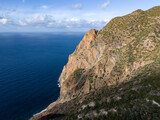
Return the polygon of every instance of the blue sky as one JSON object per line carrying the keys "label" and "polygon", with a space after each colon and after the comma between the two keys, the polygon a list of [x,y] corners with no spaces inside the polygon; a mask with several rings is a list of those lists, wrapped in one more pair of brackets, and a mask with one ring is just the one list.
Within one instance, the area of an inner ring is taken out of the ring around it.
{"label": "blue sky", "polygon": [[70,32],[68,31],[75,32],[88,31],[89,29],[94,28],[99,30],[113,18],[117,16],[122,16],[126,14],[130,13],[138,9],[146,10],[152,7],[160,5],[160,0],[0,0],[0,32],[67,32],[65,31]]}

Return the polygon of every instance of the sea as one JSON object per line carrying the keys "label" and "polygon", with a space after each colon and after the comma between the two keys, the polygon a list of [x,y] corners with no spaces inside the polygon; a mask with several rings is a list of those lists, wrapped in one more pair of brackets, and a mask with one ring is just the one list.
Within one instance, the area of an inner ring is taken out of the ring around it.
{"label": "sea", "polygon": [[76,47],[82,39],[85,33],[0,33],[0,120],[27,120],[36,114],[46,109],[48,105],[56,100],[59,96],[60,89],[58,85],[58,80],[61,73],[64,65],[68,62],[68,57],[76,48]]}

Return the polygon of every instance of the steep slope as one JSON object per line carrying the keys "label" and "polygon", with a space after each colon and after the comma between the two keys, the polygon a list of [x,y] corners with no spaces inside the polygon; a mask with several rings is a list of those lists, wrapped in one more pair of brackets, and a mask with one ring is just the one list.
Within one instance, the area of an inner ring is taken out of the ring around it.
{"label": "steep slope", "polygon": [[[127,119],[136,120],[159,120],[160,118],[160,65],[158,64],[151,64],[137,70],[137,72],[134,72],[134,76],[128,81],[124,82],[119,85],[116,85],[108,87],[103,87],[99,90],[92,92],[83,96],[77,97],[77,98],[62,104],[57,104],[56,106],[44,113],[40,116],[39,120],[48,120],[52,119],[61,120],[91,119],[108,120],[129,120]],[[151,73],[152,70],[152,75]]]}
{"label": "steep slope", "polygon": [[[48,107],[46,112],[40,115],[33,118],[34,119],[39,119],[37,118],[45,119],[57,117],[65,119],[73,117],[73,119],[82,118],[90,118],[90,119],[103,117],[107,118],[114,119],[114,117],[121,118],[127,118],[127,114],[136,118],[136,117],[153,118],[160,118],[160,116],[152,116],[152,114],[160,105],[159,97],[160,89],[160,28],[160,6],[152,8],[146,11],[138,10],[128,15],[122,17],[118,17],[111,20],[102,30],[98,31],[93,29],[86,33],[86,34],[81,42],[77,47],[74,53],[70,56],[67,64],[64,68],[62,72],[59,80],[61,86],[60,97],[57,101],[53,103]],[[149,106],[153,107],[150,112],[151,116],[147,117],[141,114],[141,109],[134,107],[134,104],[143,107],[145,113]],[[112,103],[108,102],[108,98],[112,98]],[[95,102],[97,101],[102,101],[102,104]],[[83,105],[84,102],[88,103],[88,105]],[[134,115],[133,111],[137,111]],[[110,113],[117,113],[115,114],[108,114]],[[143,90],[148,90],[147,92]],[[90,101],[93,99],[95,101]],[[156,112],[160,113],[158,110]],[[87,111],[84,109],[87,108]]]}

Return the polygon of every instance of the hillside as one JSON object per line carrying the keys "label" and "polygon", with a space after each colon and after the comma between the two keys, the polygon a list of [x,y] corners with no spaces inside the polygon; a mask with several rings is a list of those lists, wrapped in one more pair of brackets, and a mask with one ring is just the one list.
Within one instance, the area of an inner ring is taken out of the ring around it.
{"label": "hillside", "polygon": [[63,119],[111,119],[128,119],[126,118],[135,119],[160,119],[160,48],[160,7],[158,6],[146,11],[138,10],[125,16],[112,19],[103,29],[99,31],[92,29],[86,33],[83,39],[77,47],[73,54],[70,55],[68,62],[64,67],[59,79],[61,87],[59,100],[49,105],[46,111],[39,115],[33,117],[32,120]]}

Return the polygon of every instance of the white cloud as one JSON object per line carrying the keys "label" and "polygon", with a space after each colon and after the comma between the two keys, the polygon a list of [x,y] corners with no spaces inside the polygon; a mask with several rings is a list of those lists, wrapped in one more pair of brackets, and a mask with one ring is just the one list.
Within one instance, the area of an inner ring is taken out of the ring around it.
{"label": "white cloud", "polygon": [[27,25],[24,21],[20,20],[19,20],[18,24],[21,26],[26,26]]}
{"label": "white cloud", "polygon": [[4,25],[5,24],[7,24],[8,20],[7,18],[1,18],[0,21],[0,23]]}
{"label": "white cloud", "polygon": [[72,29],[79,28],[85,28],[83,29],[88,28],[94,28],[98,29],[104,27],[102,26],[106,25],[107,22],[102,20],[103,21],[92,20],[88,20],[75,18],[71,18],[69,19],[58,21],[54,20],[56,21],[52,22],[48,23],[48,27],[53,28],[74,28]]}
{"label": "white cloud", "polygon": [[44,9],[48,9],[50,7],[46,5],[43,5],[42,8]]}
{"label": "white cloud", "polygon": [[99,8],[104,9],[108,7],[110,3],[110,1],[107,1],[101,5],[99,5]]}
{"label": "white cloud", "polygon": [[49,15],[35,15],[29,18],[27,18],[23,20],[19,20],[18,25],[21,26],[26,26],[33,27],[31,26],[38,27],[53,28],[53,29],[56,28],[54,29],[61,28],[59,29],[64,28],[62,29],[67,28],[65,29],[69,28],[73,28],[74,29],[79,28],[83,28],[83,29],[87,28],[91,29],[89,28],[94,28],[98,29],[103,27],[107,22],[106,20],[88,20],[72,17],[74,18],[62,19],[63,20],[54,19],[54,17]]}
{"label": "white cloud", "polygon": [[48,15],[40,14],[36,14],[33,16],[28,18],[22,19],[24,20],[19,20],[19,25],[23,26],[30,25],[36,25],[34,26],[44,25],[48,23],[49,21],[53,21],[53,20],[52,16]]}
{"label": "white cloud", "polygon": [[67,19],[67,21],[76,22],[80,21],[80,19],[76,18],[70,18],[72,19]]}
{"label": "white cloud", "polygon": [[78,4],[74,4],[73,3],[72,8],[77,9],[82,9],[83,7],[84,6],[80,3]]}

